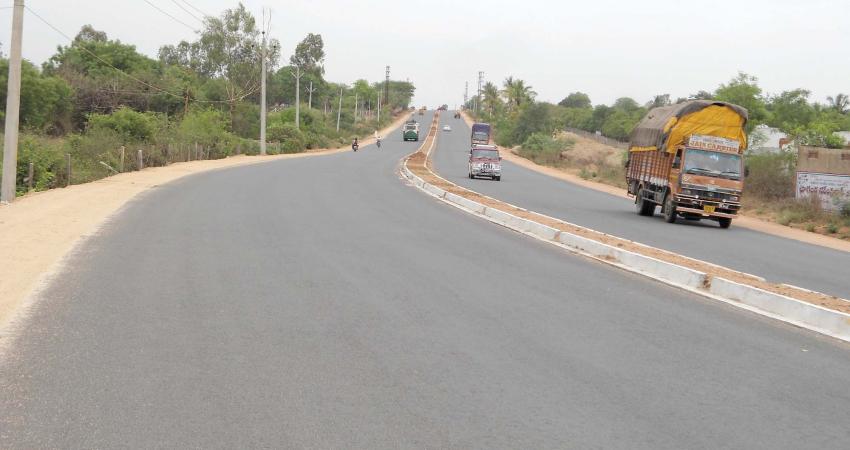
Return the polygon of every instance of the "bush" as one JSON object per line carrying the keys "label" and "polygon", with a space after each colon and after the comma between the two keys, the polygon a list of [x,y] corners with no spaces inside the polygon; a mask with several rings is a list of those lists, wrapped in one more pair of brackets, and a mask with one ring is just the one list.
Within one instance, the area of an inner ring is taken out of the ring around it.
{"label": "bush", "polygon": [[561,152],[569,149],[574,145],[574,141],[566,139],[556,139],[547,133],[541,132],[537,132],[530,135],[522,145],[519,151],[520,155],[539,164],[555,165],[561,160]]}
{"label": "bush", "polygon": [[746,177],[745,187],[747,194],[767,200],[771,200],[794,197],[794,181],[795,155],[789,152],[775,154],[751,155],[746,157],[746,163],[749,173]]}
{"label": "bush", "polygon": [[157,117],[152,113],[141,113],[126,107],[122,107],[110,114],[101,114],[93,113],[88,116],[89,126],[89,131],[94,131],[104,129],[108,129],[114,131],[123,137],[125,142],[131,142],[146,141],[150,140],[159,129]]}
{"label": "bush", "polygon": [[34,164],[33,188],[38,191],[60,186],[64,186],[66,178],[65,164],[65,154],[64,147],[61,141],[21,133],[19,141],[19,147],[16,184],[18,193],[25,193],[27,184],[24,180],[28,175],[30,161]]}
{"label": "bush", "polygon": [[281,142],[281,151],[284,153],[297,153],[303,151],[306,147],[305,138],[304,134],[292,124],[278,122],[268,127],[267,133],[269,141],[277,142]]}

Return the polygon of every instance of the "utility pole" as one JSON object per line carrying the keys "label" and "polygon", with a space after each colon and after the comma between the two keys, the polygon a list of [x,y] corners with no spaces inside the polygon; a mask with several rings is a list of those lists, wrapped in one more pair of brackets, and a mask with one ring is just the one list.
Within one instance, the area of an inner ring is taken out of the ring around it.
{"label": "utility pole", "polygon": [[[262,32],[261,65],[261,100],[260,123],[260,155],[267,155],[266,140],[267,116],[267,64],[266,41],[265,31]],[[265,24],[265,17],[262,18]],[[265,9],[262,14],[265,15]]]}
{"label": "utility pole", "polygon": [[355,92],[355,100],[354,115],[354,119],[355,123],[357,121],[358,113],[358,92]]}
{"label": "utility pole", "polygon": [[380,95],[378,99],[377,110],[377,122],[380,123],[381,107],[381,100]]}
{"label": "utility pole", "polygon": [[467,106],[468,102],[468,82],[469,81],[465,82],[464,97],[463,106],[464,110]]}
{"label": "utility pole", "polygon": [[16,193],[17,161],[19,122],[22,54],[21,56],[24,4],[24,0],[15,0],[14,5],[10,54],[9,72],[8,77],[4,149],[2,183],[0,187],[0,202],[10,202],[14,200]]}
{"label": "utility pole", "polygon": [[478,82],[477,99],[478,99],[476,103],[476,113],[480,113],[480,109],[481,97],[482,87],[483,83],[484,73],[483,71],[479,71],[478,74]]}
{"label": "utility pole", "polygon": [[340,126],[340,122],[341,114],[342,102],[343,88],[341,85],[340,89],[339,100],[338,114],[337,118],[336,131],[339,132]]}
{"label": "utility pole", "polygon": [[312,109],[312,94],[318,89],[313,87],[313,82],[311,79],[310,84],[308,90],[309,95],[308,106],[309,109]]}
{"label": "utility pole", "polygon": [[384,103],[385,105],[389,104],[389,87],[390,71],[390,67],[391,66],[387,65],[385,71],[385,75],[384,96]]}
{"label": "utility pole", "polygon": [[296,72],[291,72],[292,76],[296,79],[296,128],[300,129],[300,79],[302,76],[300,65],[296,65]]}

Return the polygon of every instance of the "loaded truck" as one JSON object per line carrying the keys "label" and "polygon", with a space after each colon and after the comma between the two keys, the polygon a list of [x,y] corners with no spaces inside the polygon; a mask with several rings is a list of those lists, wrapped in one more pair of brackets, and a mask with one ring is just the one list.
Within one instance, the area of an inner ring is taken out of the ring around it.
{"label": "loaded truck", "polygon": [[471,131],[471,145],[475,145],[478,144],[483,145],[487,145],[491,144],[491,126],[486,123],[473,123]]}
{"label": "loaded truck", "polygon": [[419,123],[414,120],[409,120],[404,124],[402,132],[404,141],[419,141]]}
{"label": "loaded truck", "polygon": [[718,101],[696,100],[651,109],[631,133],[626,168],[627,192],[634,196],[637,213],[644,216],[653,216],[658,205],[667,223],[674,223],[679,217],[689,220],[707,219],[717,221],[721,228],[728,228],[740,209],[745,173],[742,155],[748,143],[745,128],[748,118],[748,111],[740,106]]}

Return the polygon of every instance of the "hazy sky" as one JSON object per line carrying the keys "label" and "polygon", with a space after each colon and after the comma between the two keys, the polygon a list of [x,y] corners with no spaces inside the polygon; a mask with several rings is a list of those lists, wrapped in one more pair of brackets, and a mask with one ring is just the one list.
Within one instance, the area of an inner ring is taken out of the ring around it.
{"label": "hazy sky", "polygon": [[[801,87],[811,90],[816,101],[839,92],[850,93],[850,0],[723,0],[703,1],[641,0],[541,1],[416,0],[304,1],[245,0],[244,4],[258,16],[263,6],[272,8],[272,35],[281,41],[285,58],[308,32],[321,33],[326,47],[326,79],[351,83],[357,78],[382,79],[385,65],[390,65],[393,79],[409,79],[416,84],[416,105],[457,104],[462,101],[465,80],[473,93],[479,69],[485,72],[485,79],[499,83],[509,74],[523,79],[545,100],[556,102],[573,90],[587,92],[594,103],[609,103],[620,96],[630,96],[643,103],[658,93],[669,93],[674,99],[703,89],[712,90],[742,70],[756,76],[768,94]],[[174,21],[142,0],[26,0],[27,5],[67,34],[73,36],[86,22],[155,58],[158,47],[194,37],[191,29]],[[24,30],[24,57],[38,64],[46,60],[66,40],[27,12]],[[199,27],[198,21],[175,5],[183,0],[148,0],[193,27]],[[186,0],[202,11],[215,15],[238,2],[226,0]],[[0,39],[7,54],[12,11],[6,7],[0,10]]]}

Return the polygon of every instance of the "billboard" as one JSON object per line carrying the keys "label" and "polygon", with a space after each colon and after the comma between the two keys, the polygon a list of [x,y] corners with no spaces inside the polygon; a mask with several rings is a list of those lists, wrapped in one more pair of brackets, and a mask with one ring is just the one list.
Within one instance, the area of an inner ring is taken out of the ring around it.
{"label": "billboard", "polygon": [[823,208],[827,210],[839,210],[844,202],[850,202],[850,175],[842,175],[825,173],[805,172],[796,172],[796,196],[798,199],[814,195],[819,198]]}

